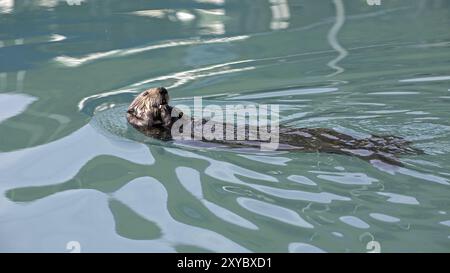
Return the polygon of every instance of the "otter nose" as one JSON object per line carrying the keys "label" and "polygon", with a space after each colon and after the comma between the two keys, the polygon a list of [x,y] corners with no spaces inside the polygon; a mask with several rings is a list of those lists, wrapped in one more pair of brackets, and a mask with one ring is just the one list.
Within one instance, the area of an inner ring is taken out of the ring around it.
{"label": "otter nose", "polygon": [[159,93],[163,95],[167,94],[168,93],[166,89],[164,87],[160,87],[159,89]]}

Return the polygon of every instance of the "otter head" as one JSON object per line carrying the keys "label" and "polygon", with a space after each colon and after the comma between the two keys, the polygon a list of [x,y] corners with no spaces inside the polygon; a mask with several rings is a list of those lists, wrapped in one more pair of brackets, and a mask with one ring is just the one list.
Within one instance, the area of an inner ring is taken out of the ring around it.
{"label": "otter head", "polygon": [[129,109],[149,109],[152,107],[160,107],[164,105],[168,104],[169,100],[168,90],[163,87],[157,87],[159,88],[155,88],[149,89],[143,92],[136,97],[130,106]]}
{"label": "otter head", "polygon": [[127,118],[130,123],[134,125],[139,127],[143,126],[150,127],[157,124],[166,124],[168,120],[161,120],[168,115],[170,118],[170,113],[166,113],[171,108],[168,106],[169,98],[168,91],[163,87],[158,87],[147,90],[138,95],[133,101],[128,108],[127,113]]}

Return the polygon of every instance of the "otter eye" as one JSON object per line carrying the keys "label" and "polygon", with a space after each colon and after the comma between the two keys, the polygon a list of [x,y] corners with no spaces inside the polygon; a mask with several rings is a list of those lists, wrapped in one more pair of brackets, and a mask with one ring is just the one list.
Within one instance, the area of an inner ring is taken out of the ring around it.
{"label": "otter eye", "polygon": [[147,96],[148,95],[148,91],[145,91],[143,94],[143,96]]}

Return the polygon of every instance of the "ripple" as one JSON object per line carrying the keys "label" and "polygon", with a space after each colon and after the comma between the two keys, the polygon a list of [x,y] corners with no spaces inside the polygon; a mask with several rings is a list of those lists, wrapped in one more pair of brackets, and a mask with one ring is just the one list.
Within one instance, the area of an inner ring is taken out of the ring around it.
{"label": "ripple", "polygon": [[133,48],[123,49],[118,49],[109,51],[92,53],[82,57],[60,56],[54,58],[54,61],[62,65],[69,67],[76,67],[98,60],[107,58],[127,56],[145,52],[153,50],[166,48],[204,44],[227,43],[236,41],[245,40],[250,36],[241,35],[243,36],[237,36],[220,38],[204,39],[199,39],[177,40],[167,41],[157,44]]}
{"label": "ripple", "polygon": [[353,216],[341,216],[339,219],[343,222],[347,224],[356,228],[365,229],[367,229],[371,226],[365,222],[357,217]]}
{"label": "ripple", "polygon": [[5,120],[17,115],[21,113],[32,103],[38,98],[23,94],[9,94],[0,94],[0,123]]}
{"label": "ripple", "polygon": [[410,91],[403,91],[405,92],[397,91],[391,91],[389,92],[377,92],[367,93],[370,95],[413,95],[420,94],[420,92]]}
{"label": "ripple", "polygon": [[288,249],[290,253],[325,253],[325,251],[315,246],[309,244],[303,243],[294,242],[289,244]]}
{"label": "ripple", "polygon": [[0,171],[2,183],[1,187],[7,187],[11,186],[16,187],[49,185],[66,181],[75,176],[84,165],[92,159],[100,155],[110,155],[120,157],[135,163],[147,165],[153,165],[155,160],[147,147],[142,144],[129,141],[106,137],[88,124],[71,134],[56,141],[42,145],[12,152],[0,153]]}
{"label": "ripple", "polygon": [[289,180],[298,183],[306,185],[316,186],[317,184],[308,178],[304,176],[296,175],[291,175],[286,178]]}
{"label": "ripple", "polygon": [[211,164],[205,169],[205,174],[209,175],[216,179],[246,186],[270,195],[285,199],[300,200],[321,203],[330,203],[333,201],[349,201],[350,198],[330,193],[324,192],[315,193],[296,190],[289,190],[266,186],[248,183],[237,178],[236,175],[273,182],[279,182],[276,178],[237,166],[223,161],[219,161],[187,151],[170,148],[164,148],[168,151],[180,156],[207,160]]}
{"label": "ripple", "polygon": [[294,96],[301,95],[315,94],[335,92],[338,91],[338,88],[299,88],[301,89],[279,90],[281,91],[267,92],[262,92],[253,94],[245,95],[234,95],[227,99],[233,99],[233,100],[237,99],[239,100],[258,99],[278,97]]}
{"label": "ripple", "polygon": [[369,215],[373,218],[380,221],[391,223],[399,222],[400,220],[399,218],[391,216],[385,214],[377,213],[370,213]]}
{"label": "ripple", "polygon": [[219,252],[249,252],[247,249],[220,234],[210,230],[193,226],[176,221],[171,215],[167,207],[168,203],[168,192],[160,182],[153,178],[145,177],[133,180],[118,191],[113,196],[128,206],[137,213],[146,219],[155,223],[161,228],[163,236],[162,240],[166,242],[170,242],[170,245],[194,245],[206,249]]}
{"label": "ripple", "polygon": [[384,192],[377,192],[377,194],[389,197],[386,201],[393,203],[405,204],[412,205],[419,205],[419,203],[416,198],[409,196],[394,193]]}
{"label": "ripple", "polygon": [[285,166],[287,165],[286,163],[292,160],[289,158],[284,157],[266,156],[252,155],[248,155],[240,154],[239,156],[246,158],[253,161],[260,162],[273,165],[281,166]]}
{"label": "ripple", "polygon": [[334,201],[350,201],[350,198],[326,192],[322,192],[316,193],[297,190],[289,190],[272,187],[265,186],[261,185],[248,184],[247,186],[251,187],[257,190],[270,195],[285,199],[298,200],[328,204]]}
{"label": "ripple", "polygon": [[166,88],[171,89],[186,84],[197,79],[232,73],[256,69],[254,66],[241,66],[251,62],[254,60],[238,60],[240,61],[229,62],[212,65],[173,73],[166,75],[159,76],[137,82],[127,87],[116,90],[108,91],[88,96],[80,100],[78,104],[78,110],[83,111],[87,103],[92,100],[96,100],[110,97],[114,95],[127,94],[127,93],[136,94],[142,92],[142,89],[148,88],[148,84],[166,81],[174,81]]}
{"label": "ripple", "polygon": [[364,111],[365,113],[372,114],[388,114],[403,113],[408,111],[410,110],[375,110],[371,111]]}
{"label": "ripple", "polygon": [[450,80],[450,76],[437,76],[433,77],[428,77],[414,78],[399,80],[399,82],[426,82],[441,81],[445,81]]}
{"label": "ripple", "polygon": [[294,211],[277,205],[271,204],[261,201],[249,198],[242,197],[238,197],[237,201],[241,206],[250,211],[260,215],[264,216],[289,224],[305,228],[313,228],[313,225],[307,222],[302,218]]}
{"label": "ripple", "polygon": [[412,115],[426,115],[430,114],[429,112],[421,111],[410,111],[405,114]]}
{"label": "ripple", "polygon": [[198,155],[192,152],[187,151],[179,149],[171,148],[165,148],[165,150],[173,154],[183,157],[200,159],[208,161],[211,164],[206,168],[205,173],[210,176],[219,180],[234,183],[247,185],[248,184],[236,177],[236,175],[272,182],[278,182],[278,180],[274,177],[256,172],[224,161],[220,161],[209,158],[205,156]]}
{"label": "ripple", "polygon": [[[370,163],[379,170],[386,172],[392,175],[394,175],[397,173],[416,178],[416,179],[428,181],[444,185],[450,185],[450,181],[446,178],[431,174],[423,173],[410,169],[391,165],[378,160],[371,160]],[[431,163],[427,163],[424,161],[405,160],[405,162],[414,162],[429,166],[437,166]]]}
{"label": "ripple", "polygon": [[359,185],[369,185],[375,182],[378,182],[378,180],[374,178],[370,177],[363,173],[349,173],[347,172],[341,173],[318,171],[309,171],[312,173],[319,173],[318,178],[342,184]]}
{"label": "ripple", "polygon": [[175,252],[174,248],[163,240],[132,240],[119,236],[116,232],[114,219],[108,206],[108,196],[97,191],[84,189],[82,190],[71,190],[58,193],[36,201],[30,204],[15,204],[11,203],[6,211],[1,210],[0,234],[8,234],[8,236],[2,236],[0,251],[17,252],[48,252],[59,253],[67,251],[65,247],[68,242],[75,240],[80,243],[82,252],[121,252],[125,251],[140,252]]}
{"label": "ripple", "polygon": [[233,224],[238,225],[250,229],[254,230],[258,230],[258,227],[249,221],[230,211],[220,206],[205,199],[203,195],[201,182],[200,179],[200,173],[196,170],[191,168],[185,167],[177,167],[175,170],[177,176],[183,187],[187,190],[199,200],[203,203],[204,206],[210,210],[213,214],[222,219]]}
{"label": "ripple", "polygon": [[449,180],[445,178],[435,175],[431,174],[421,173],[417,171],[405,168],[400,168],[396,171],[399,173],[420,179],[444,185],[450,185]]}

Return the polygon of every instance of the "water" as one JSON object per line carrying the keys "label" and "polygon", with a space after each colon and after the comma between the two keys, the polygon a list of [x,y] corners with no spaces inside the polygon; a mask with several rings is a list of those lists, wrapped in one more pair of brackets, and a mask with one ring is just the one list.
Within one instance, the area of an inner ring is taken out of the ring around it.
{"label": "water", "polygon": [[[4,1],[0,6],[0,251],[67,252],[66,246],[79,245],[82,251],[229,252],[365,252],[378,242],[382,252],[448,252],[450,248],[450,129],[448,107],[450,100],[450,7],[448,1],[382,1],[381,6],[368,6],[365,1],[237,1],[209,0],[181,1],[81,1],[81,5],[67,5],[76,1]],[[372,134],[391,134],[409,139],[426,154],[402,157],[403,167],[369,163],[355,157],[311,153],[241,151],[176,145],[149,139],[136,132],[127,133],[123,110],[138,92],[153,86],[168,86],[174,104],[191,101],[193,96],[203,96],[204,101],[216,104],[243,102],[280,105],[282,123],[294,127],[327,127],[361,136]]]}

